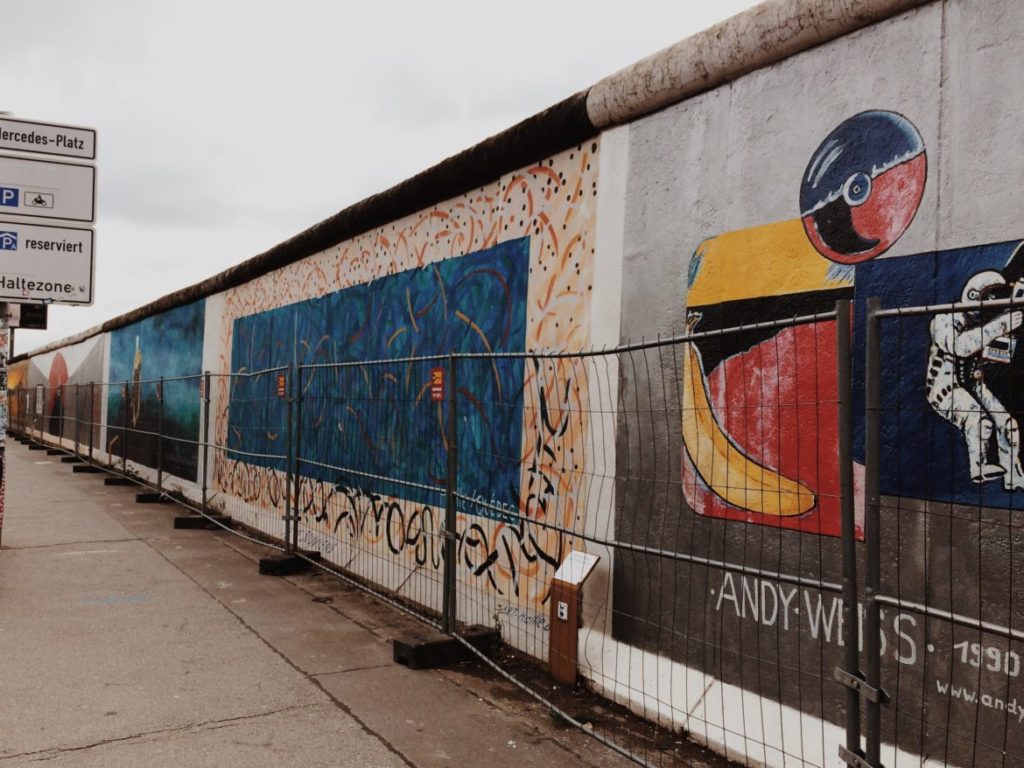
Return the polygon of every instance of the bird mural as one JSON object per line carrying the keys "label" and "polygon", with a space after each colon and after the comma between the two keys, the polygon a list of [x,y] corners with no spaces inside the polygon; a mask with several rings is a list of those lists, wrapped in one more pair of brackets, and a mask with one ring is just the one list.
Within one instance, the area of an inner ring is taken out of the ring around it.
{"label": "bird mural", "polygon": [[855,114],[831,131],[812,154],[801,180],[798,218],[735,231],[705,240],[695,249],[688,274],[686,331],[697,336],[682,345],[682,493],[697,513],[839,535],[836,400],[838,396],[834,321],[792,324],[701,338],[699,332],[831,311],[837,298],[852,298],[857,264],[886,253],[910,225],[923,197],[928,163],[923,141],[914,124],[898,113],[876,110]]}

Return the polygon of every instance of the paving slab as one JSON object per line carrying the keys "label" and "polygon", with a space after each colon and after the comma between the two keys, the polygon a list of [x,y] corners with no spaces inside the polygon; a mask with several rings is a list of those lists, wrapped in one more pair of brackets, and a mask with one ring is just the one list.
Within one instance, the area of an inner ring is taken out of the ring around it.
{"label": "paving slab", "polygon": [[[248,768],[274,768],[300,764],[306,768],[327,768],[341,765],[371,768],[389,768],[406,764],[378,740],[366,738],[366,732],[354,721],[337,718],[334,705],[312,705],[263,715],[216,721],[184,728],[157,731],[118,741],[111,741],[72,751],[44,752],[0,764],[5,766],[45,764],[54,768],[110,768],[114,766],[144,766],[148,768],[232,768],[239,765]],[[316,738],[310,743],[310,735],[324,730],[331,731],[331,739]]]}
{"label": "paving slab", "polygon": [[455,670],[414,671],[393,663],[390,640],[423,624],[321,571],[284,578],[258,575],[258,561],[273,550],[225,531],[174,530],[172,519],[183,511],[175,505],[135,505],[135,489],[104,485],[101,477],[71,473],[71,468],[10,443],[7,508],[0,554],[0,768],[45,762],[62,768],[104,766],[347,766],[548,765],[623,766],[632,764],[578,731],[557,725],[548,712],[495,675]]}

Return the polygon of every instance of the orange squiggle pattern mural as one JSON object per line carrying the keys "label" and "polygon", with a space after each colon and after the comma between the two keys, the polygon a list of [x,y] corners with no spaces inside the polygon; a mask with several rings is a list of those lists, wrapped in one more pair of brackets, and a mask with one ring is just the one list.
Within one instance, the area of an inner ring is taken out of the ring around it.
{"label": "orange squiggle pattern mural", "polygon": [[[466,194],[368,232],[226,292],[219,341],[221,375],[214,378],[214,400],[229,405],[232,331],[236,319],[335,292],[392,274],[475,252],[515,238],[530,237],[526,347],[535,351],[578,350],[588,348],[597,199],[597,141],[571,149]],[[546,360],[525,365],[520,516],[571,530],[579,528],[577,495],[583,482],[582,452],[586,437],[586,380],[572,360]],[[536,608],[546,597],[550,574],[570,548],[565,535],[548,527],[460,515],[458,533],[464,569],[489,589],[511,601]],[[333,488],[304,478],[299,489],[303,526],[321,538],[336,538],[347,529],[353,547],[384,546],[383,524],[402,528],[390,540],[410,540],[403,553],[412,568],[434,563],[434,556],[426,553],[428,537],[410,537],[406,530],[413,522],[426,530],[437,531],[444,509],[402,513],[399,523],[386,521],[365,510],[337,525],[346,508]],[[271,510],[283,510],[285,479],[273,469],[251,467],[241,472],[238,463],[217,452],[214,466],[215,490]],[[227,444],[227,406],[214,410],[214,437],[217,445]],[[347,558],[337,553],[330,558],[343,564]],[[373,505],[383,507],[401,500],[385,500]]]}

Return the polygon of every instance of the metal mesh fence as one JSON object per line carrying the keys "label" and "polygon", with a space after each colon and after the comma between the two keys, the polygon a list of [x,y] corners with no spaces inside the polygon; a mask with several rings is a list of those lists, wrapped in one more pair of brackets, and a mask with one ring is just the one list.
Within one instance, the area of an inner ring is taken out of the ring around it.
{"label": "metal mesh fence", "polygon": [[[947,323],[962,307],[878,311],[857,305],[866,320],[851,330],[847,303],[835,311],[752,325],[700,329],[695,318],[685,336],[580,354],[483,353],[279,367],[260,371],[141,381],[26,387],[11,398],[11,420],[17,431],[65,448],[265,536],[468,642],[480,628],[500,631],[504,646],[489,662],[571,721],[642,765],[686,764],[682,742],[686,735],[755,764],[812,766],[867,765],[1015,766],[1024,763],[1024,691],[1018,693],[1023,633],[1013,565],[1021,545],[1018,407],[1010,332],[976,335],[976,316]],[[1010,317],[1000,305],[981,325]]]}

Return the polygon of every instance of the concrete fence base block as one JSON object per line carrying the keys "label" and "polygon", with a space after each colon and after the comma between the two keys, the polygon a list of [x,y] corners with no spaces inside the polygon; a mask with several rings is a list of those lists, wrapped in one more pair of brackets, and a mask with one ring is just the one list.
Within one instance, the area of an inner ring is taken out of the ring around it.
{"label": "concrete fence base block", "polygon": [[[455,638],[437,632],[409,635],[394,639],[393,644],[393,660],[412,669],[426,669],[447,666],[474,658],[473,653]],[[460,636],[475,648],[486,654],[492,651],[500,642],[500,632],[494,628],[476,625],[467,628],[460,632]]]}
{"label": "concrete fence base block", "polygon": [[82,463],[82,459],[76,456],[65,456],[61,458],[61,463],[70,464],[78,464]]}
{"label": "concrete fence base block", "polygon": [[173,503],[173,499],[161,493],[148,491],[137,493],[135,499],[136,503],[145,504],[158,504]]}
{"label": "concrete fence base block", "polygon": [[303,552],[303,557],[283,553],[276,555],[261,558],[259,562],[259,573],[263,575],[286,576],[303,572],[312,567],[310,560],[318,561],[321,556],[316,552]]}
{"label": "concrete fence base block", "polygon": [[60,449],[52,448],[47,448],[46,451],[47,455],[52,456],[63,455],[64,451]]}
{"label": "concrete fence base block", "polygon": [[35,451],[46,450],[46,446],[32,443],[33,444],[29,444],[29,450]]}
{"label": "concrete fence base block", "polygon": [[78,464],[72,467],[72,473],[95,474],[101,473],[104,471],[102,468],[92,465],[82,463],[84,464]]}
{"label": "concrete fence base block", "polygon": [[206,516],[198,515],[175,516],[173,523],[173,528],[177,530],[201,530],[218,529],[221,527],[218,523],[226,525],[230,518],[222,515],[210,515]]}
{"label": "concrete fence base block", "polygon": [[129,478],[113,476],[104,479],[104,485],[109,486],[126,486],[137,485],[134,481]]}

